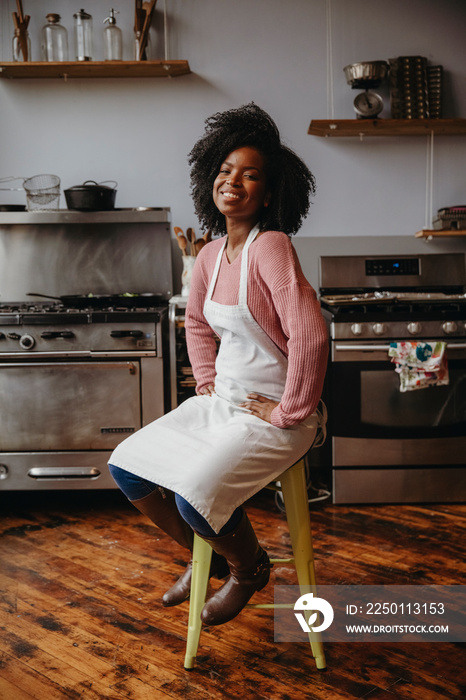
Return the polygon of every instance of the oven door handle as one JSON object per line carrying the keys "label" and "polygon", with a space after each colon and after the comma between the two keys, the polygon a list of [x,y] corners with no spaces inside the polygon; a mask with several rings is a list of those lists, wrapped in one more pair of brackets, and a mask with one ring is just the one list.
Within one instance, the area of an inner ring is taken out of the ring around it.
{"label": "oven door handle", "polygon": [[70,362],[66,361],[62,362],[30,362],[26,361],[21,363],[0,363],[0,368],[23,368],[27,367],[42,368],[49,368],[51,367],[55,369],[59,368],[78,367],[82,368],[88,365],[92,366],[92,369],[120,369],[129,370],[130,374],[136,374],[136,365],[132,362],[104,362],[100,363],[78,362]]}
{"label": "oven door handle", "polygon": [[100,470],[94,467],[65,467],[61,468],[57,467],[34,467],[28,470],[27,476],[38,481],[48,480],[85,479],[97,479],[101,474]]}
{"label": "oven door handle", "polygon": [[[348,351],[362,351],[383,350],[387,351],[390,349],[390,345],[378,345],[374,344],[370,345],[358,344],[350,344],[346,345],[335,344],[335,350]],[[446,348],[449,349],[466,349],[466,343],[447,343]]]}

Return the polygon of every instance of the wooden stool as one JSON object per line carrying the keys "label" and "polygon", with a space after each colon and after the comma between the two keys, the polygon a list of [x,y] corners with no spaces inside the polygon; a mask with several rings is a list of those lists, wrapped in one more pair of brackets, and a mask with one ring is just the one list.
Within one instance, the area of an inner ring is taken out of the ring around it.
{"label": "wooden stool", "polygon": [[[316,586],[308,500],[306,483],[304,458],[276,478],[280,483],[292,545],[293,559],[271,559],[271,563],[293,563],[296,571],[299,587]],[[185,669],[193,669],[198,649],[202,624],[200,616],[205,602],[207,590],[212,552],[211,546],[195,534],[194,539],[192,577],[189,610],[189,617],[185,660],[184,665]],[[320,633],[310,633],[309,638],[313,655],[318,669],[325,670],[326,664]],[[249,608],[274,608],[274,603],[269,604],[248,604]]]}

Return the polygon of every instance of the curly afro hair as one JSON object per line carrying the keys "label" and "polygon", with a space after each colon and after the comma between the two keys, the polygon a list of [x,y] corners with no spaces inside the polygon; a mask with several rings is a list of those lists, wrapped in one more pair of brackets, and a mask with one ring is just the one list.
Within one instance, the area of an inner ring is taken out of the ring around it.
{"label": "curly afro hair", "polygon": [[264,158],[271,200],[269,206],[263,209],[260,222],[261,230],[279,230],[291,235],[298,231],[304,218],[308,213],[311,197],[315,192],[315,178],[302,160],[291,150],[281,143],[280,136],[277,126],[268,114],[253,102],[238,108],[214,114],[205,121],[205,133],[196,143],[188,156],[188,161],[191,168],[191,193],[196,213],[202,230],[211,230],[213,234],[222,235],[226,234],[226,221],[213,202],[213,183],[217,176],[221,165],[230,153],[245,146],[256,148]]}

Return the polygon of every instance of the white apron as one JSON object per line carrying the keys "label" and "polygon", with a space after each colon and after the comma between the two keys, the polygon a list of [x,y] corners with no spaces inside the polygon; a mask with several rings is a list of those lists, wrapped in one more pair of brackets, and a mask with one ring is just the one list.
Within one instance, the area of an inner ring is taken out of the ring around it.
{"label": "white apron", "polygon": [[238,305],[224,305],[211,301],[226,243],[219,252],[204,306],[204,315],[209,324],[221,338],[216,364],[215,394],[192,397],[175,409],[124,440],[113,452],[110,463],[177,493],[189,502],[207,521],[217,533],[228,520],[233,511],[302,457],[312,445],[320,421],[314,413],[300,424],[286,429],[277,428],[239,407],[249,393],[254,392],[279,402],[286,385],[287,359],[254,319],[247,304],[248,249],[258,233],[258,226],[251,230],[242,252]]}

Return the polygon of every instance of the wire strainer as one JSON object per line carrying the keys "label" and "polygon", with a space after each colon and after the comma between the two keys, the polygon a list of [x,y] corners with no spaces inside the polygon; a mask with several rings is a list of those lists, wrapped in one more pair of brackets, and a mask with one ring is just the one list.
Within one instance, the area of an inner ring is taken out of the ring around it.
{"label": "wire strainer", "polygon": [[58,209],[58,203],[60,196],[60,179],[58,176],[49,174],[41,174],[26,179],[23,183],[24,190],[26,191],[27,207],[29,211],[36,210]]}

